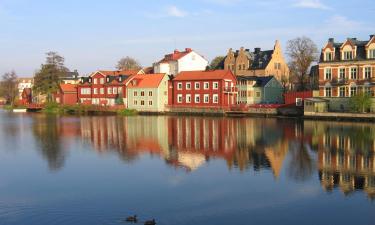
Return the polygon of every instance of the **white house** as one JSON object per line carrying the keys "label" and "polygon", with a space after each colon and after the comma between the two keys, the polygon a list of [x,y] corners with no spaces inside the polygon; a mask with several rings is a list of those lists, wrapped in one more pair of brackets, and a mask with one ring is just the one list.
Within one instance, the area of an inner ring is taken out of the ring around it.
{"label": "white house", "polygon": [[32,88],[33,86],[33,78],[18,78],[17,82],[18,82],[17,86],[18,90],[18,96],[21,100],[22,96],[22,93],[25,88]]}
{"label": "white house", "polygon": [[201,71],[205,70],[208,65],[208,61],[202,56],[194,51],[190,48],[186,48],[183,52],[176,50],[171,54],[167,54],[163,59],[156,63],[154,63],[154,73],[165,73],[169,75],[176,75],[183,71]]}

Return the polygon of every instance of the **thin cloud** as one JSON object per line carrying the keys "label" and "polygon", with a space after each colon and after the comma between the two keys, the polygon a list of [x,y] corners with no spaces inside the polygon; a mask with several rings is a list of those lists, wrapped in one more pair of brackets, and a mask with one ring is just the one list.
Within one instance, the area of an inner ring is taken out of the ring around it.
{"label": "thin cloud", "polygon": [[172,17],[177,17],[182,18],[187,16],[188,14],[188,13],[180,9],[176,6],[169,6],[167,9],[167,14]]}
{"label": "thin cloud", "polygon": [[301,8],[305,8],[316,9],[327,10],[331,8],[321,2],[320,0],[297,0],[293,5],[293,7]]}

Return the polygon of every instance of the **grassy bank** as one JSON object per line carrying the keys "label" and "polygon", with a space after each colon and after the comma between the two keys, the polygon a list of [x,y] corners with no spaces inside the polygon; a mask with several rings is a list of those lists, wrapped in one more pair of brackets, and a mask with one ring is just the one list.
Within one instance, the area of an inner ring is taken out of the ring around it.
{"label": "grassy bank", "polygon": [[47,103],[42,111],[42,112],[52,114],[63,114],[82,115],[103,114],[115,114],[123,116],[129,116],[136,115],[138,111],[127,109],[119,109],[108,107],[104,107],[92,105],[83,105],[79,104],[75,105],[60,105],[56,103]]}

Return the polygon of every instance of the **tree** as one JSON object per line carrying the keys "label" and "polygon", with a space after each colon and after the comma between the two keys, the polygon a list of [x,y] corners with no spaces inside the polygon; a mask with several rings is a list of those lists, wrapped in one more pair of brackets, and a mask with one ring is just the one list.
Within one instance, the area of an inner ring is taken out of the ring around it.
{"label": "tree", "polygon": [[220,69],[224,69],[224,61],[225,57],[223,56],[218,56],[214,58],[211,62],[209,66],[210,69],[213,70]]}
{"label": "tree", "polygon": [[15,72],[16,71],[13,71],[3,74],[1,83],[0,84],[0,88],[1,96],[2,96],[6,99],[7,103],[13,106],[16,98],[17,97],[18,89],[17,84],[18,86],[17,76]]}
{"label": "tree", "polygon": [[361,92],[355,95],[350,98],[350,104],[354,111],[359,112],[366,113],[364,112],[369,111],[372,105],[372,100],[371,95]]}
{"label": "tree", "polygon": [[119,70],[138,70],[142,68],[142,67],[139,62],[135,59],[128,56],[124,57],[126,58],[121,58],[118,62],[116,68]]}
{"label": "tree", "polygon": [[56,52],[47,52],[46,63],[41,65],[41,69],[34,75],[34,82],[33,91],[37,94],[47,95],[47,101],[50,102],[52,101],[52,93],[56,92],[58,89],[60,81],[60,77],[64,77],[68,70],[64,65],[65,59]]}
{"label": "tree", "polygon": [[286,52],[290,59],[289,66],[290,72],[293,80],[297,85],[297,90],[305,90],[309,88],[309,83],[308,71],[312,63],[318,60],[318,50],[316,44],[310,39],[306,37],[299,37],[288,41],[287,48]]}

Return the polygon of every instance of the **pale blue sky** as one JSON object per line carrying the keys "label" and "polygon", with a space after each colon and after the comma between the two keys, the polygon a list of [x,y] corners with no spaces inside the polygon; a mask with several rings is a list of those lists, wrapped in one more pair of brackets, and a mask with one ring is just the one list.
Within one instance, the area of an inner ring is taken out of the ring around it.
{"label": "pale blue sky", "polygon": [[57,51],[66,58],[66,65],[72,70],[77,68],[82,75],[98,69],[113,69],[119,58],[129,55],[136,58],[145,66],[150,65],[175,48],[191,47],[210,60],[217,55],[225,55],[229,47],[237,49],[242,46],[252,49],[258,47],[271,49],[276,39],[280,40],[284,50],[287,40],[303,35],[308,36],[321,48],[328,38],[332,37],[341,41],[348,37],[354,37],[367,40],[369,34],[375,34],[375,0],[206,0],[178,0],[174,1],[164,0],[66,0],[62,1],[42,0],[0,0],[0,74],[13,69],[21,76],[31,76],[44,60],[46,51]]}

